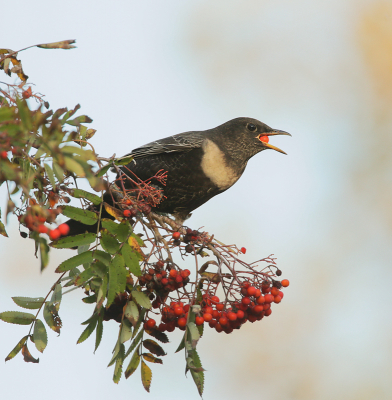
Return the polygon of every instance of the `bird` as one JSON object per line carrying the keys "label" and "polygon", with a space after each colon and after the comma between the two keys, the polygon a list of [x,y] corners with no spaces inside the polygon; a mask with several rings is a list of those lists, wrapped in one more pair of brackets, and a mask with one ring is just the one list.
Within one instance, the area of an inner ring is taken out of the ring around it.
{"label": "bird", "polygon": [[[151,142],[135,149],[125,156],[132,156],[131,162],[121,168],[116,180],[120,179],[122,174],[134,178],[136,176],[143,181],[151,180],[151,185],[161,190],[164,197],[160,203],[153,207],[153,211],[172,215],[178,224],[183,224],[193,211],[215,196],[224,192],[236,183],[243,173],[250,158],[264,150],[272,149],[286,155],[284,151],[268,143],[270,136],[281,135],[291,136],[288,132],[272,128],[256,119],[244,117],[238,117],[214,128],[202,131],[192,131],[181,133]],[[167,179],[165,184],[153,178],[159,170],[167,171]],[[131,180],[123,180],[126,189],[132,189]]]}

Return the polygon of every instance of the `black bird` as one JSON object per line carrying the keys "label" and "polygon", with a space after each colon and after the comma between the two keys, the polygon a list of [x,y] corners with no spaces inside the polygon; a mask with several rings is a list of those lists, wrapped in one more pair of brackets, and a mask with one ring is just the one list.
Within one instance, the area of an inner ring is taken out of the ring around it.
{"label": "black bird", "polygon": [[[266,142],[266,136],[281,135],[291,135],[285,131],[274,129],[255,119],[241,117],[229,121],[215,128],[203,131],[192,131],[179,134],[155,141],[135,149],[126,156],[133,155],[133,160],[121,170],[135,180],[134,174],[143,181],[150,179],[160,170],[167,171],[166,186],[153,179],[150,183],[163,190],[165,198],[153,209],[155,211],[172,214],[178,223],[182,224],[192,211],[199,207],[213,197],[230,188],[242,175],[249,159],[263,150],[272,149],[285,154],[282,150]],[[86,231],[96,231],[96,226],[86,226],[76,221],[71,220],[67,222],[71,229],[69,235]],[[125,187],[131,189],[131,181],[123,180]],[[111,203],[111,196],[107,193],[104,198],[106,202]],[[105,211],[105,217],[110,217]]]}
{"label": "black bird", "polygon": [[242,175],[249,159],[261,151],[268,149],[273,149],[285,154],[282,150],[261,140],[264,136],[283,135],[291,135],[284,131],[274,129],[255,119],[249,118],[235,118],[215,128],[204,131],[194,131],[182,133],[152,142],[136,149],[128,154],[134,157],[133,161],[122,170],[128,175],[130,170],[142,180],[146,180],[153,176],[160,170],[168,171],[166,186],[152,180],[153,184],[163,189],[163,193],[166,198],[156,207],[156,211],[172,214],[178,223],[182,223],[190,213],[213,197],[230,188]]}

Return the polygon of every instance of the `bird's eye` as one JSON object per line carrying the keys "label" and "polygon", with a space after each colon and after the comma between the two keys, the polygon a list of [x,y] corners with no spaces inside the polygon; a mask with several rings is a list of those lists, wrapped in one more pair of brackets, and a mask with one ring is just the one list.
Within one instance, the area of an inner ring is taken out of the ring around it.
{"label": "bird's eye", "polygon": [[254,124],[250,123],[247,125],[247,129],[252,132],[256,131],[257,128]]}

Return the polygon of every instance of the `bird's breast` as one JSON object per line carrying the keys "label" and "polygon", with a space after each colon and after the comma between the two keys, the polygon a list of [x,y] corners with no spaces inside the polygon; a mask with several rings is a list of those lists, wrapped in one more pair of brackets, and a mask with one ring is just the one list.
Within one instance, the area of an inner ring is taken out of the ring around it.
{"label": "bird's breast", "polygon": [[235,171],[227,162],[223,152],[213,141],[206,139],[203,143],[202,148],[204,152],[201,161],[201,167],[204,174],[221,190],[225,190],[232,186],[237,181],[241,175],[243,171]]}

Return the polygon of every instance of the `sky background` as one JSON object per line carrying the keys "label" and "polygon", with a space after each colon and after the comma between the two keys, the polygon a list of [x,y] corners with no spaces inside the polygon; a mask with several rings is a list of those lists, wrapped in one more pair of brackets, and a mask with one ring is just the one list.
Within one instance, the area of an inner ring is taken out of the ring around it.
{"label": "sky background", "polygon": [[[204,399],[251,397],[270,400],[385,399],[392,398],[392,311],[392,292],[385,283],[391,282],[392,236],[392,1],[334,0],[326,2],[305,0],[153,1],[33,1],[23,0],[2,5],[0,47],[17,50],[30,45],[77,38],[77,50],[55,50],[33,49],[19,53],[26,73],[53,108],[82,106],[81,113],[89,115],[97,132],[91,143],[102,157],[120,156],[145,143],[180,132],[209,129],[238,116],[254,117],[273,127],[290,132],[292,137],[275,137],[270,142],[288,152],[287,156],[268,150],[251,159],[242,178],[231,189],[197,209],[187,224],[195,229],[202,227],[222,241],[248,248],[244,259],[250,262],[274,253],[285,278],[291,280],[282,303],[274,307],[272,316],[226,336],[208,329],[197,347],[206,373]],[[184,378],[184,355],[174,353],[182,336],[172,333],[163,366],[154,364],[151,394],[145,393],[137,373],[115,386],[112,381],[113,368],[106,368],[117,334],[116,322],[105,324],[103,342],[94,356],[94,339],[75,345],[83,327],[79,324],[91,315],[92,308],[80,302],[82,294],[75,291],[64,297],[59,311],[64,324],[60,338],[48,331],[49,343],[38,365],[23,363],[21,355],[0,366],[3,399],[63,399],[76,398],[199,399],[191,377]],[[20,238],[15,218],[9,218],[8,231],[10,238],[0,238],[0,311],[20,309],[11,301],[11,296],[44,296],[57,278],[53,271],[72,251],[52,250],[50,266],[40,275],[39,261],[33,258],[33,243]],[[5,358],[29,327],[0,323],[0,356]],[[0,188],[1,208],[6,204],[6,193]],[[4,74],[0,80],[13,83]]]}

